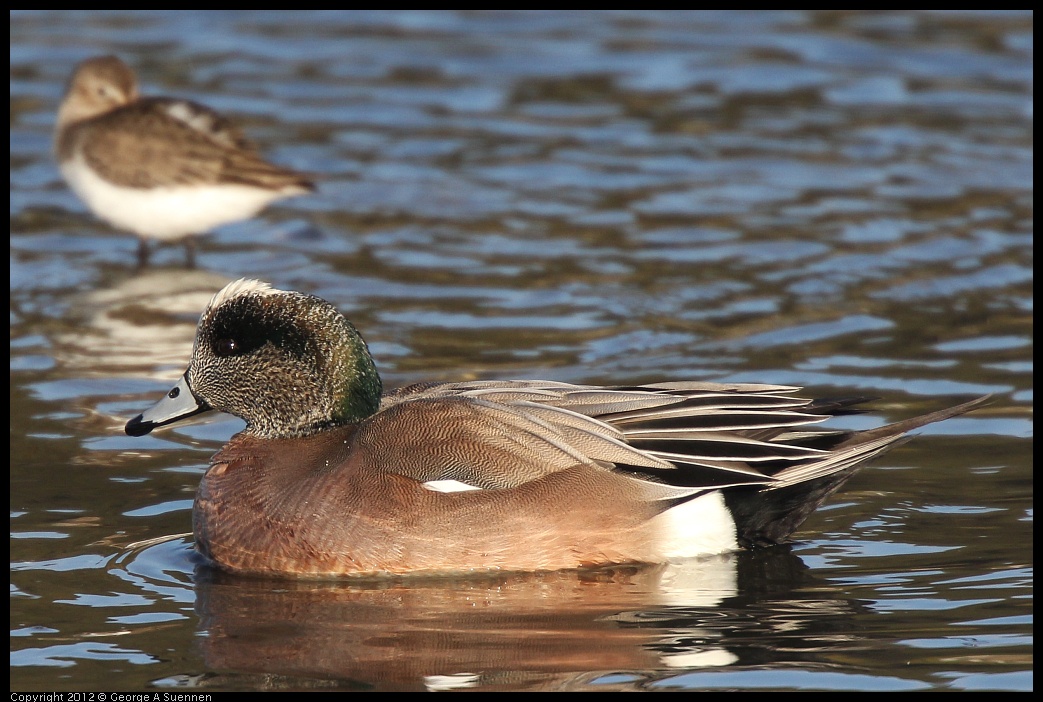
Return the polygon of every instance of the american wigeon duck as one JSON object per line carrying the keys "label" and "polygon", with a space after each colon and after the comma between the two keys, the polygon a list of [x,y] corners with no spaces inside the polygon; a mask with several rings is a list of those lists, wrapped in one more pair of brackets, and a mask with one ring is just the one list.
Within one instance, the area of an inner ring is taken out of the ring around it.
{"label": "american wigeon duck", "polygon": [[147,240],[184,241],[189,264],[193,264],[195,236],[224,224],[251,217],[273,201],[314,191],[314,184],[304,174],[268,163],[232,123],[205,105],[168,97],[139,97],[135,73],[115,56],[100,56],[83,61],[74,69],[59,109],[55,135],[55,152],[61,171],[69,185],[97,216],[118,228],[135,233],[139,237],[138,262],[144,266],[149,254]]}
{"label": "american wigeon duck", "polygon": [[778,543],[786,538],[864,462],[896,444],[911,429],[967,412],[986,398],[864,432],[827,431],[812,427],[861,400],[809,400],[793,396],[798,388],[773,385],[672,382],[638,386],[594,387],[547,381],[484,381],[411,385],[386,394],[368,348],[352,324],[324,299],[239,279],[215,295],[201,316],[189,367],[177,385],[156,405],[127,423],[126,433],[136,436],[213,408],[245,419],[247,427],[214,456],[196,494],[193,518],[197,549],[221,568],[242,573],[307,577],[551,570],[623,563],[655,563]]}

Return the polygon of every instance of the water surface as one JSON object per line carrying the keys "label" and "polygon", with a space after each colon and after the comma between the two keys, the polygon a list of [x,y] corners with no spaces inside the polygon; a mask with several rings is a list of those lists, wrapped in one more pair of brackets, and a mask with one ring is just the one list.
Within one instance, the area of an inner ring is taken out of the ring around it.
{"label": "water surface", "polygon": [[[13,690],[546,689],[1028,690],[1032,687],[1032,415],[1033,19],[1030,13],[444,12],[214,13],[17,11],[11,14],[11,685]],[[695,379],[802,385],[814,394],[879,396],[873,412],[840,425],[865,429],[990,392],[997,396],[987,409],[934,426],[865,469],[801,528],[792,547],[658,568],[419,582],[297,583],[229,578],[202,566],[191,550],[191,500],[209,457],[242,424],[225,416],[140,438],[125,437],[122,425],[168,390],[187,362],[197,316],[215,290],[243,275],[325,297],[347,313],[366,337],[388,386],[433,379],[534,378],[609,384]],[[64,83],[77,60],[112,51],[137,70],[145,93],[188,96],[232,115],[274,161],[321,175],[319,193],[285,202],[200,240],[197,270],[185,271],[179,247],[161,248],[146,271],[134,270],[135,241],[94,219],[64,185],[50,156],[51,130]]]}

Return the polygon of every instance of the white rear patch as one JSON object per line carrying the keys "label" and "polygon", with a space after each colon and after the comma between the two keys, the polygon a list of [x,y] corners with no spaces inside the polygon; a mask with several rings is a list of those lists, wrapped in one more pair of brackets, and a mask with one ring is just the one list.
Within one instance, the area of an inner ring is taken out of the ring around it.
{"label": "white rear patch", "polygon": [[661,663],[667,668],[697,668],[720,667],[731,665],[739,660],[738,656],[722,648],[691,652],[668,654],[661,654],[659,658]]}
{"label": "white rear patch", "polygon": [[723,496],[719,491],[714,491],[680,504],[655,517],[650,523],[653,533],[658,534],[660,554],[665,561],[724,553],[738,549],[734,519],[725,504]]}
{"label": "white rear patch", "polygon": [[422,483],[422,487],[432,491],[447,493],[475,490],[481,490],[479,487],[455,480],[436,480]]}

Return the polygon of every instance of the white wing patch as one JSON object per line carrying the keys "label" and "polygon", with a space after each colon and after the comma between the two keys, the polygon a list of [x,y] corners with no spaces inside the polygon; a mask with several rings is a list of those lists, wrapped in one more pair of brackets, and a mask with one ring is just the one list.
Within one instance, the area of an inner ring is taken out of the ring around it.
{"label": "white wing patch", "polygon": [[422,487],[431,491],[447,493],[469,491],[482,489],[482,488],[459,481],[455,480],[435,480],[422,483]]}

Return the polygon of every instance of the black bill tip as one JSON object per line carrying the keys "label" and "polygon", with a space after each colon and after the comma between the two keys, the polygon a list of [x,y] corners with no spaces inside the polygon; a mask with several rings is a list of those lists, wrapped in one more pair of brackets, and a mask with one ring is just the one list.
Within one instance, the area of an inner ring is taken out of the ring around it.
{"label": "black bill tip", "polygon": [[158,424],[151,421],[144,420],[143,414],[140,414],[127,422],[125,429],[126,434],[136,437],[145,435],[151,432]]}

